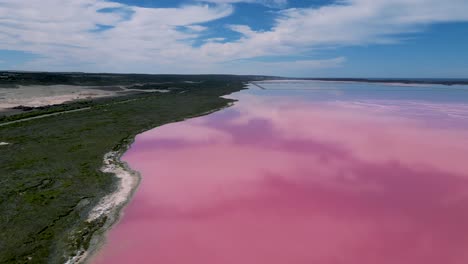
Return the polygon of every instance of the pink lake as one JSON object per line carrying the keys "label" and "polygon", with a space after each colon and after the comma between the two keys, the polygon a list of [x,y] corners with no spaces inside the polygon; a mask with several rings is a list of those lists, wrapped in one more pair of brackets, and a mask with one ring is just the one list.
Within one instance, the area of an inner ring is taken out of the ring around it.
{"label": "pink lake", "polygon": [[468,264],[468,116],[467,89],[433,87],[401,87],[364,84],[325,84],[317,82],[290,83],[264,82],[265,91],[255,88],[229,96],[239,100],[235,106],[210,115],[163,126],[141,134],[123,159],[135,170],[141,172],[142,182],[119,222],[108,234],[107,242],[92,262],[97,264],[142,263],[182,264]]}

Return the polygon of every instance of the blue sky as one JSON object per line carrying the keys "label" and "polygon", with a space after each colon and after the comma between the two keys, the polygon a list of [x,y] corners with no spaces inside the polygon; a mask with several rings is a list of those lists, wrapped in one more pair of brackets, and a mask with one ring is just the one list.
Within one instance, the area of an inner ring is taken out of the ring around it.
{"label": "blue sky", "polygon": [[312,77],[415,77],[468,78],[468,0],[347,0],[210,0],[206,1],[188,0],[69,0],[0,0],[0,69],[9,70],[158,73],[212,73],[257,74]]}

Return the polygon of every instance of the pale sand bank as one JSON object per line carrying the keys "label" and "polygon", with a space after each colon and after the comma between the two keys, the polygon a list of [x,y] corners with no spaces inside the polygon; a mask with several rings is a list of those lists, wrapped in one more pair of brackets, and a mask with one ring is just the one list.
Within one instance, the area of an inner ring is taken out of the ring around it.
{"label": "pale sand bank", "polygon": [[[87,221],[91,222],[100,218],[107,215],[108,219],[103,229],[105,230],[109,229],[113,224],[117,222],[120,217],[121,209],[130,199],[139,182],[140,178],[139,174],[128,167],[126,163],[121,161],[120,158],[126,150],[122,151],[114,151],[107,153],[104,157],[104,165],[101,170],[102,172],[114,174],[117,179],[117,186],[114,192],[102,198],[100,202],[90,211]],[[102,236],[94,236],[89,249],[81,249],[76,255],[76,256],[69,259],[66,264],[84,263],[99,249],[102,243]]]}

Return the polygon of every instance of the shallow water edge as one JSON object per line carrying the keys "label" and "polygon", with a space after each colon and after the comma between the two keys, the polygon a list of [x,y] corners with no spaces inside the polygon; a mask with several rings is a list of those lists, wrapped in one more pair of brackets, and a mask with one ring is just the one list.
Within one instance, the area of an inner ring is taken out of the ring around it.
{"label": "shallow water edge", "polygon": [[[132,169],[126,162],[121,159],[134,143],[137,136],[156,127],[152,127],[143,130],[131,137],[125,139],[116,146],[116,149],[105,154],[103,158],[103,165],[101,172],[114,174],[115,180],[113,184],[117,187],[115,191],[102,197],[98,203],[89,213],[87,221],[89,223],[96,221],[104,221],[104,223],[93,236],[88,248],[82,248],[75,252],[75,256],[69,258],[65,263],[68,264],[78,264],[91,262],[96,253],[105,245],[107,233],[120,221],[123,215],[123,211],[132,199],[141,181],[141,176],[139,172]],[[191,116],[181,119],[174,120],[163,125],[181,122],[194,118],[205,116],[233,106],[237,100],[233,102],[228,102],[225,106],[196,115]],[[229,94],[221,97],[231,99]],[[247,83],[244,88],[248,87]]]}

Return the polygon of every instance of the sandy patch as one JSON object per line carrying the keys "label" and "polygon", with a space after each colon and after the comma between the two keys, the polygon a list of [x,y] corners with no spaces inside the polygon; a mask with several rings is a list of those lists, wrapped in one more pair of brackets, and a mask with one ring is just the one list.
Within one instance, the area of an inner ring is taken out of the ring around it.
{"label": "sandy patch", "polygon": [[30,86],[19,86],[16,88],[0,88],[0,111],[8,111],[17,106],[36,107],[58,104],[77,100],[99,98],[103,97],[122,96],[127,94],[130,92],[158,92],[163,93],[170,92],[170,90],[154,89],[129,89],[124,86],[101,87],[93,86],[58,85],[43,86],[39,85],[32,85]]}
{"label": "sandy patch", "polygon": [[156,92],[165,93],[170,92],[170,90],[160,89],[125,89],[125,91],[130,92]]}
{"label": "sandy patch", "polygon": [[65,102],[82,99],[89,99],[93,98],[113,96],[117,95],[117,91],[100,90],[95,87],[89,87],[66,85],[60,85],[44,86],[35,85],[31,86],[20,86],[17,88],[0,88],[0,110],[10,108],[21,105],[31,107],[37,107],[56,104],[60,104]]}

